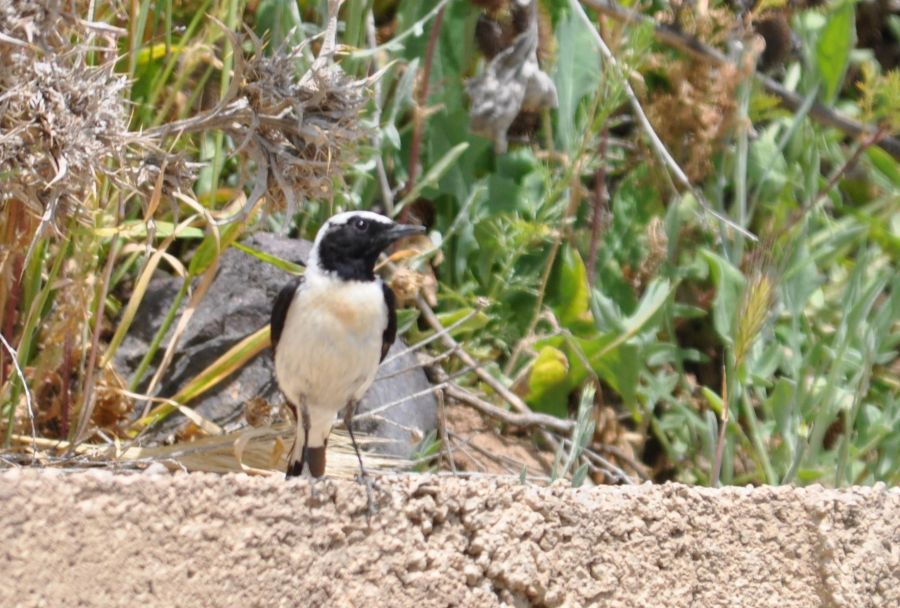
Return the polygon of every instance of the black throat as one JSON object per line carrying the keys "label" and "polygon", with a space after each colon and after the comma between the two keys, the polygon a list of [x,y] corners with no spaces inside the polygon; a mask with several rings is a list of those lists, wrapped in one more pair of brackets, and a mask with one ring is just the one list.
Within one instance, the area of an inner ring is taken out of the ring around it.
{"label": "black throat", "polygon": [[319,266],[325,271],[334,273],[338,278],[349,281],[375,281],[374,267],[380,252],[380,247],[376,247],[374,243],[362,243],[356,240],[348,238],[341,232],[326,235],[319,245],[318,260]]}

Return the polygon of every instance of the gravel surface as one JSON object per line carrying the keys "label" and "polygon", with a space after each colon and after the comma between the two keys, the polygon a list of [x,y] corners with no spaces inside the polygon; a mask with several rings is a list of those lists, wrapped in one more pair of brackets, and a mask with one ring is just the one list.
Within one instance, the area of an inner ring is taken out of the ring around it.
{"label": "gravel surface", "polygon": [[547,487],[519,485],[515,480],[411,476],[378,480],[379,513],[367,523],[365,491],[354,482],[322,481],[311,490],[308,481],[201,474],[116,474],[106,471],[70,472],[20,469],[0,472],[0,606],[465,606],[720,606],[739,607],[900,606],[900,490],[882,487],[841,490],[784,487],[705,489],[672,484],[572,489],[560,484]]}

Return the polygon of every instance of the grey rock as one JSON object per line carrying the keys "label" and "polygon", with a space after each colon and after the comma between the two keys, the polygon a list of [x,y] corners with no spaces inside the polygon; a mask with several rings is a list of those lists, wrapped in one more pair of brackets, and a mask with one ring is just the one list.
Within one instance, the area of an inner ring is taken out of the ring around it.
{"label": "grey rock", "polygon": [[[235,344],[268,323],[274,298],[290,277],[284,271],[232,247],[222,255],[219,270],[182,336],[171,364],[156,394],[170,397]],[[271,351],[267,349],[213,389],[189,405],[203,416],[222,426],[241,424],[245,401],[258,395],[273,404],[284,402],[275,382]],[[437,404],[433,394],[426,394],[387,409],[376,416],[364,417],[354,424],[353,429],[390,440],[379,444],[377,450],[403,457],[409,457],[424,436],[437,426]],[[114,363],[121,374],[130,379],[164,318],[181,284],[180,278],[172,277],[152,280],[128,335],[116,353]],[[359,406],[358,415],[428,389],[430,385],[414,354],[408,353],[391,360],[392,355],[406,348],[399,339],[393,346],[373,385]],[[296,263],[304,263],[312,244],[267,233],[256,233],[244,241],[248,246]],[[149,439],[164,440],[186,421],[181,414],[169,416],[152,431]],[[153,365],[143,380],[144,388],[151,377],[168,341],[167,336]]]}

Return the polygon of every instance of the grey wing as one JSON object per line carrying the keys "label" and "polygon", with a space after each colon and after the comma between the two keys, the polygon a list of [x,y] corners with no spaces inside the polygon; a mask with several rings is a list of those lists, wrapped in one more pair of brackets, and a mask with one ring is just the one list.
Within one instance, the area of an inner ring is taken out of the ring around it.
{"label": "grey wing", "polygon": [[292,280],[281,290],[276,298],[273,308],[270,321],[271,346],[274,355],[284,327],[287,313],[298,287],[304,282],[302,276]]}
{"label": "grey wing", "polygon": [[396,304],[395,296],[392,290],[388,285],[383,283],[382,285],[383,289],[388,318],[386,327],[383,333],[383,338],[380,361],[384,360],[391,346],[396,339],[397,329]]}

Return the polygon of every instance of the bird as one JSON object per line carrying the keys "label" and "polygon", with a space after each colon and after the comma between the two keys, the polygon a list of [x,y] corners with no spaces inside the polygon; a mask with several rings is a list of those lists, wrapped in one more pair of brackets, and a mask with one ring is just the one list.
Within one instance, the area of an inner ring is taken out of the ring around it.
{"label": "bird", "polygon": [[301,476],[306,469],[313,478],[321,478],[325,472],[327,441],[337,414],[341,410],[359,462],[361,480],[365,482],[371,512],[372,504],[369,480],[351,425],[357,405],[373,382],[378,368],[396,337],[397,327],[395,297],[391,288],[373,271],[379,255],[398,239],[424,232],[423,226],[396,223],[386,216],[370,211],[348,211],[331,216],[317,232],[303,275],[292,280],[282,288],[274,302],[270,323],[276,381],[297,421],[294,442],[288,456],[286,478]]}

